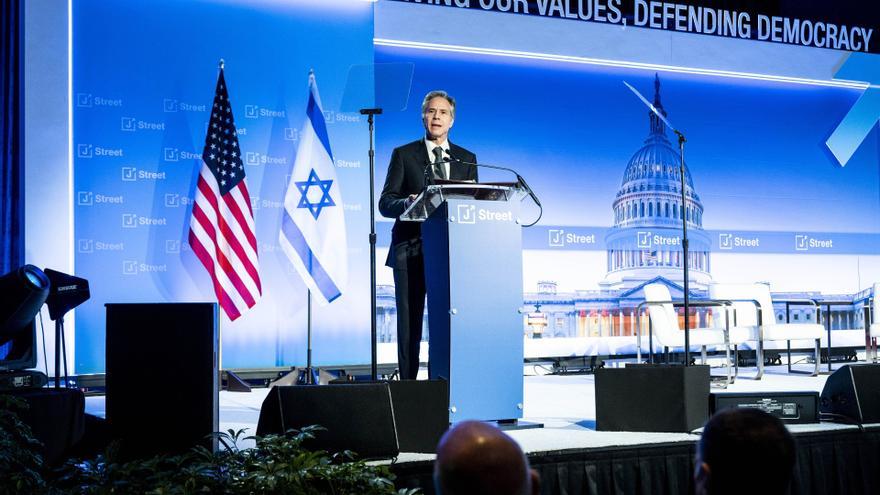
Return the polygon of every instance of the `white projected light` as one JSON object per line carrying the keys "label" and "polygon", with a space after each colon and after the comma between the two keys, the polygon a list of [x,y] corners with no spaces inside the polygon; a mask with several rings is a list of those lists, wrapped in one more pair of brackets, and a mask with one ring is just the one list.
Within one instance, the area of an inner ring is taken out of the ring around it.
{"label": "white projected light", "polygon": [[552,54],[455,45],[430,43],[380,38],[374,38],[374,45],[459,53],[463,53],[518,58],[564,62],[580,64],[597,65],[671,72],[779,82],[834,87],[850,88],[863,90],[869,87],[868,83],[861,82],[837,80],[824,80],[752,73],[644,63]]}

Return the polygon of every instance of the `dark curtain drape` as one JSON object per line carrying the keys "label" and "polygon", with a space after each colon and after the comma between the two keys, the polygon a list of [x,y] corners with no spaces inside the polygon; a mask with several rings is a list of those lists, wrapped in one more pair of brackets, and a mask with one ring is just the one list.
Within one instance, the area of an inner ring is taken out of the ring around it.
{"label": "dark curtain drape", "polygon": [[2,6],[0,12],[0,274],[4,274],[22,264],[24,255],[24,200],[22,152],[21,148],[22,118],[22,17],[21,0],[0,0]]}
{"label": "dark curtain drape", "polygon": [[[542,494],[585,495],[688,495],[693,493],[693,482],[695,441],[663,444],[651,444],[627,447],[610,447],[530,454],[530,464],[540,473]],[[791,487],[787,495],[871,495],[880,493],[880,427],[870,426],[862,429],[828,430],[795,434],[797,445],[797,460]],[[421,488],[426,495],[434,494],[432,481],[433,461],[391,464],[391,470],[397,477],[395,482],[398,488]],[[745,486],[762,482],[750,477],[750,473],[742,473]],[[743,495],[751,493],[748,488],[742,488]]]}

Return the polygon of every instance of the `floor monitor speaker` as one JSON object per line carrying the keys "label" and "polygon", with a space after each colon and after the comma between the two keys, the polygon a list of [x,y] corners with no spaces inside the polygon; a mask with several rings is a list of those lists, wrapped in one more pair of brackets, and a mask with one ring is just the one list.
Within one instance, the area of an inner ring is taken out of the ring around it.
{"label": "floor monitor speaker", "polygon": [[829,376],[825,383],[820,399],[820,413],[823,420],[835,420],[860,424],[880,422],[880,364],[848,364],[840,367]]}
{"label": "floor monitor speaker", "polygon": [[596,415],[596,430],[601,431],[678,432],[689,432],[702,426],[708,418],[710,375],[708,366],[695,366],[639,364],[618,368],[600,368],[595,373]]}
{"label": "floor monitor speaker", "polygon": [[308,443],[308,447],[333,452],[351,450],[363,458],[395,458],[400,452],[392,408],[391,393],[388,383],[353,383],[336,385],[308,385],[274,386],[269,392],[261,408],[256,435],[278,434],[312,425],[319,425],[327,429],[316,433],[315,439]]}

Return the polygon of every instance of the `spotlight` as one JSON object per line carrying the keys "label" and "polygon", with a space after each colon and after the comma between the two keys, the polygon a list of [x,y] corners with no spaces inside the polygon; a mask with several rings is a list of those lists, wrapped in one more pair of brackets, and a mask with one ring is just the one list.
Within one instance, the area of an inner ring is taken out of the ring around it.
{"label": "spotlight", "polygon": [[0,276],[0,391],[28,387],[41,386],[46,383],[46,375],[36,371],[21,371],[36,367],[36,334],[34,320],[48,296],[50,284],[48,277],[38,267],[26,265]]}
{"label": "spotlight", "polygon": [[6,338],[10,335],[20,331],[32,321],[48,297],[49,291],[49,280],[42,270],[32,265],[25,265],[0,277],[0,331],[0,339]]}

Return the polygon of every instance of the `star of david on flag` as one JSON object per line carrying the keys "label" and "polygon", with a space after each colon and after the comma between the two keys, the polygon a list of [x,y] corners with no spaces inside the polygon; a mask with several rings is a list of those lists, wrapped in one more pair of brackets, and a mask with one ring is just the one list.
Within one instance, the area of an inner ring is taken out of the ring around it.
{"label": "star of david on flag", "polygon": [[347,244],[345,222],[340,189],[314,73],[309,74],[309,96],[306,112],[306,117],[285,198],[279,237],[280,246],[310,290],[322,296],[317,300],[329,303],[340,297],[347,283]]}
{"label": "star of david on flag", "polygon": [[[334,180],[320,180],[314,169],[312,169],[307,180],[294,182],[302,195],[296,208],[307,208],[318,221],[322,209],[327,206],[336,206],[330,195],[330,190]],[[310,190],[314,187],[320,189],[320,198],[315,202],[310,201],[309,196]]]}

